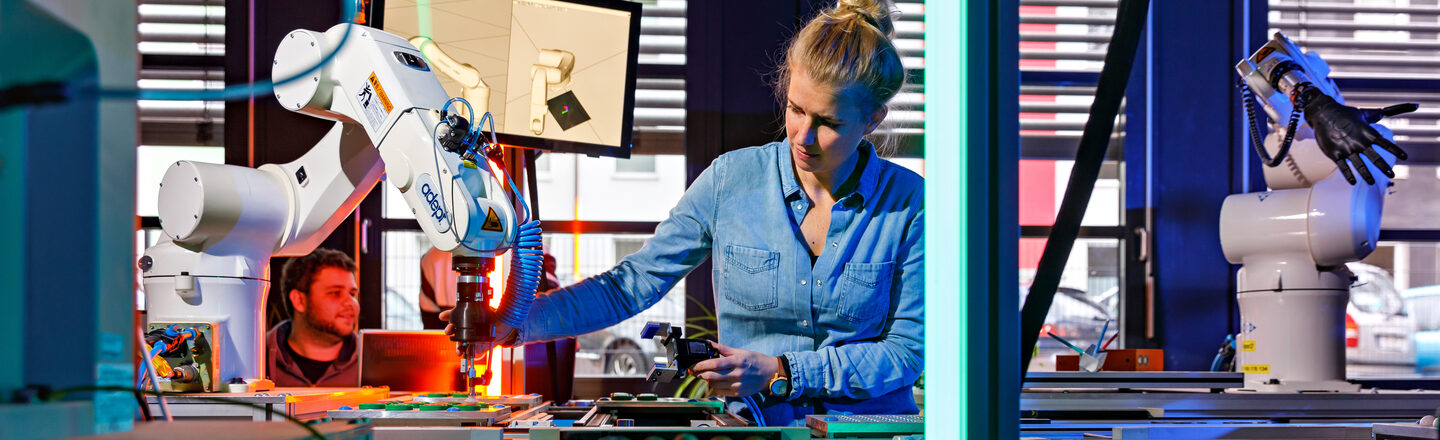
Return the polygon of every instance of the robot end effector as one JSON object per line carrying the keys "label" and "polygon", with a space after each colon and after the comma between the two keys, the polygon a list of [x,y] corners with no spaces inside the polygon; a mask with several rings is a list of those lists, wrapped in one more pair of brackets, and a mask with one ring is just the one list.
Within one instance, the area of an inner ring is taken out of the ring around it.
{"label": "robot end effector", "polygon": [[[1299,116],[1302,112],[1306,123],[1314,130],[1316,141],[1326,157],[1333,161],[1347,181],[1353,185],[1357,183],[1349,165],[1370,185],[1376,182],[1361,156],[1365,156],[1378,169],[1388,177],[1395,177],[1390,165],[1372,146],[1378,145],[1394,155],[1397,160],[1406,159],[1409,155],[1370,125],[1386,117],[1415,111],[1419,106],[1410,102],[1377,109],[1359,109],[1345,104],[1332,80],[1328,78],[1329,68],[1318,55],[1303,52],[1283,34],[1277,32],[1272,40],[1236,66],[1242,78],[1239,84],[1249,120],[1252,143],[1267,166],[1274,167],[1283,162],[1295,133]],[[1288,125],[1278,153],[1272,157],[1263,145],[1250,97],[1252,90],[1261,95],[1261,101],[1271,118],[1278,122],[1280,109],[1291,108]]]}

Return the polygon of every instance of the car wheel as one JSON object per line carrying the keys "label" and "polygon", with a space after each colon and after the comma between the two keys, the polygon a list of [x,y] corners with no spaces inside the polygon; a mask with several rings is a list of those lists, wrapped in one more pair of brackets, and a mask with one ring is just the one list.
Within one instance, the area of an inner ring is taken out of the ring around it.
{"label": "car wheel", "polygon": [[619,376],[637,376],[647,374],[649,365],[643,359],[643,355],[640,349],[632,344],[623,343],[607,351],[605,359],[605,374]]}

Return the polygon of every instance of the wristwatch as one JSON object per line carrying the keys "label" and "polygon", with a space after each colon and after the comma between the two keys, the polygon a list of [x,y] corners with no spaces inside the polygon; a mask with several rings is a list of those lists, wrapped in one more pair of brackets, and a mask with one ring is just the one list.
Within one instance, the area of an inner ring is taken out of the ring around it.
{"label": "wristwatch", "polygon": [[777,356],[777,362],[779,365],[775,374],[768,383],[767,390],[771,396],[778,397],[783,399],[788,397],[791,391],[791,385],[788,376],[788,365],[784,356]]}

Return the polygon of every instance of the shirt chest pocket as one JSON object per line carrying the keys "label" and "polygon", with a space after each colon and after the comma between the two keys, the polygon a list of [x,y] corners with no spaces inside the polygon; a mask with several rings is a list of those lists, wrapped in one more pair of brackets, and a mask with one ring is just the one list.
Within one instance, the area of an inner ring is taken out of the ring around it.
{"label": "shirt chest pocket", "polygon": [[777,294],[777,287],[779,275],[779,253],[771,251],[735,245],[726,245],[724,252],[724,267],[720,278],[719,287],[726,298],[748,310],[755,311],[773,308],[778,305]]}
{"label": "shirt chest pocket", "polygon": [[845,265],[837,291],[840,306],[839,311],[840,316],[852,322],[859,323],[872,321],[887,316],[890,308],[891,290],[894,266],[894,262],[883,262],[881,263],[849,263]]}

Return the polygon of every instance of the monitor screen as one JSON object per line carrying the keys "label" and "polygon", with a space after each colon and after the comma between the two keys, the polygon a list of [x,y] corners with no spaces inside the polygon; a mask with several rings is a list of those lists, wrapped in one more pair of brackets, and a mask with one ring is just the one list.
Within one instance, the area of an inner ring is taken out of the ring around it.
{"label": "monitor screen", "polygon": [[456,350],[456,343],[441,331],[406,331],[362,330],[359,339],[360,386],[388,386],[394,391],[465,391],[465,379]]}
{"label": "monitor screen", "polygon": [[449,95],[466,98],[479,114],[490,111],[501,144],[555,151],[619,157],[629,157],[633,124],[635,77],[641,4],[617,0],[390,0],[384,3],[383,29],[411,40],[430,62]]}

